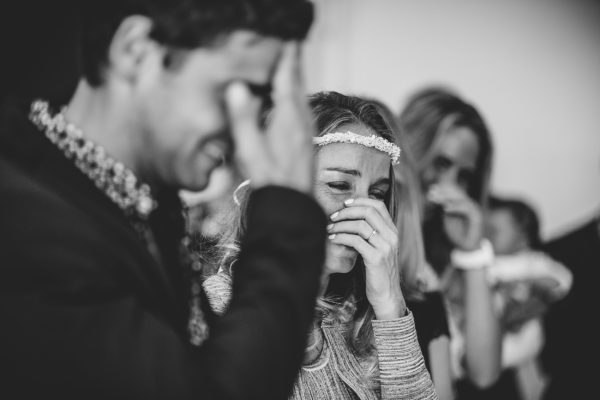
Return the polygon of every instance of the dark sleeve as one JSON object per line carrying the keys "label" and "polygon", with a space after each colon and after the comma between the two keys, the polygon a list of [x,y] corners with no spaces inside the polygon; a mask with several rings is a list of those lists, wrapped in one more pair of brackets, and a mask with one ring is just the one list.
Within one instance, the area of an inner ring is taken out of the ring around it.
{"label": "dark sleeve", "polygon": [[23,398],[54,397],[68,399],[284,399],[291,389],[304,345],[304,334],[311,320],[324,255],[326,219],[315,200],[298,192],[275,187],[258,190],[252,198],[247,238],[244,243],[230,311],[212,328],[211,337],[198,349],[190,345],[170,316],[158,283],[165,278],[152,269],[128,270],[133,261],[115,253],[113,237],[100,236],[98,230],[89,228],[90,219],[44,187],[29,183],[27,177],[14,174],[0,158],[0,355],[0,366],[3,371],[0,398]]}
{"label": "dark sleeve", "polygon": [[442,295],[439,291],[426,292],[424,299],[420,300],[412,300],[407,302],[407,305],[413,314],[415,321],[417,336],[421,350],[424,356],[427,368],[430,369],[429,360],[429,343],[440,336],[450,336],[448,325],[447,314]]}
{"label": "dark sleeve", "polygon": [[223,373],[215,375],[216,384],[227,389],[232,398],[283,399],[288,397],[302,360],[304,346],[309,325],[313,318],[319,278],[324,257],[326,219],[322,211],[314,201],[295,191],[278,187],[268,187],[252,193],[248,207],[248,225],[247,234],[243,240],[234,278],[232,299],[228,310],[212,330],[211,338],[203,350],[208,358],[212,360],[210,368]]}

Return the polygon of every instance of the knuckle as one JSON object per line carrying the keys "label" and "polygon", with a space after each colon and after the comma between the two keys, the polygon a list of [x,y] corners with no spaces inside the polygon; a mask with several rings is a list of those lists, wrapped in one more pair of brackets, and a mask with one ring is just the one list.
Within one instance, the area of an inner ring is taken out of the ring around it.
{"label": "knuckle", "polygon": [[390,253],[393,247],[390,243],[386,242],[385,241],[383,245],[382,243],[382,249],[383,249],[385,253]]}
{"label": "knuckle", "polygon": [[371,226],[367,221],[363,220],[361,221],[360,222],[362,231],[370,233],[373,228]]}
{"label": "knuckle", "polygon": [[369,207],[366,211],[366,216],[369,218],[374,218],[376,216],[377,212],[375,209]]}

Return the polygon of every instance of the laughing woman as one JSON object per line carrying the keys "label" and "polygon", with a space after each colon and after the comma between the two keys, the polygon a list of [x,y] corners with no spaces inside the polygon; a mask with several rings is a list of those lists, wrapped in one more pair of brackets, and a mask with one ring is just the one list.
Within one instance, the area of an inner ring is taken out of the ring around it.
{"label": "laughing woman", "polygon": [[[372,103],[357,97],[345,96],[336,92],[321,92],[312,96],[310,101],[319,134],[313,140],[315,146],[316,178],[315,197],[330,217],[329,240],[322,282],[322,290],[315,316],[313,329],[309,332],[304,362],[291,395],[291,399],[438,399],[418,343],[413,316],[405,301],[418,294],[416,266],[408,267],[401,265],[401,253],[413,250],[402,246],[397,227],[399,199],[395,195],[393,166],[399,163],[400,149],[394,142],[390,127]],[[204,287],[213,308],[219,313],[227,308],[231,295],[231,275],[235,274],[236,244],[244,232],[244,209],[250,190],[249,185],[236,191],[237,217],[221,240],[224,253],[221,259],[219,272],[205,280]]]}

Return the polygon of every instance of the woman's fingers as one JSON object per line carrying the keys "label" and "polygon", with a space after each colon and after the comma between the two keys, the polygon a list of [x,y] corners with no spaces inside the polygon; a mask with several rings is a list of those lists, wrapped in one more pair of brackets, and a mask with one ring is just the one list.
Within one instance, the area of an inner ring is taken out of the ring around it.
{"label": "woman's fingers", "polygon": [[466,192],[459,187],[454,185],[446,184],[438,184],[431,186],[427,194],[428,200],[432,201],[432,202],[441,204],[447,202],[451,202],[469,199],[469,197]]}
{"label": "woman's fingers", "polygon": [[374,247],[383,247],[391,241],[388,237],[391,233],[389,232],[379,232],[375,229],[367,222],[364,220],[348,220],[330,224],[327,231],[331,234],[347,233],[350,234],[358,235]]}
{"label": "woman's fingers", "polygon": [[454,185],[442,184],[432,186],[428,194],[428,199],[442,206],[444,213],[444,229],[451,242],[460,249],[467,250],[471,250],[478,247],[483,233],[483,225],[482,214],[479,206],[474,200],[469,197],[465,191]]}
{"label": "woman's fingers", "polygon": [[364,220],[375,230],[386,237],[391,236],[397,236],[397,231],[395,226],[390,227],[381,216],[379,212],[372,207],[360,206],[355,206],[353,207],[346,207],[331,215],[330,218],[332,222],[336,223],[347,220],[358,220],[356,221]]}
{"label": "woman's fingers", "polygon": [[395,224],[390,215],[386,205],[383,201],[367,198],[357,198],[353,199],[349,199],[344,202],[345,207],[371,207],[377,211],[383,220],[391,229],[395,229]]}
{"label": "woman's fingers", "polygon": [[378,256],[379,252],[371,245],[364,239],[360,236],[355,234],[345,233],[339,233],[337,234],[333,234],[329,236],[330,239],[333,243],[347,246],[356,249],[361,255],[365,261],[365,262],[370,259],[374,259]]}
{"label": "woman's fingers", "polygon": [[469,203],[465,202],[456,202],[452,203],[449,203],[444,206],[444,212],[449,215],[454,215],[465,216],[471,214],[473,210],[473,206]]}
{"label": "woman's fingers", "polygon": [[455,186],[446,184],[446,185],[433,185],[428,193],[428,198],[430,201],[440,205],[443,209],[445,214],[449,216],[458,216],[472,219],[478,211],[478,205],[461,189]]}

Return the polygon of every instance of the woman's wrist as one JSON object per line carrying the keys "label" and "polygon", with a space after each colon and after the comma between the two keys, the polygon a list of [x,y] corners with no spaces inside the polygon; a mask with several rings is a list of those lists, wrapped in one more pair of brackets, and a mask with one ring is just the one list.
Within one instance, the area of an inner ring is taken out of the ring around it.
{"label": "woman's wrist", "polygon": [[406,303],[403,297],[398,300],[384,302],[379,305],[372,305],[376,320],[390,320],[394,319],[401,318],[407,315],[407,310]]}
{"label": "woman's wrist", "polygon": [[456,268],[466,270],[470,270],[483,268],[491,265],[494,260],[494,252],[491,243],[486,239],[482,239],[479,244],[479,248],[471,251],[465,251],[454,249],[451,253],[451,263]]}

